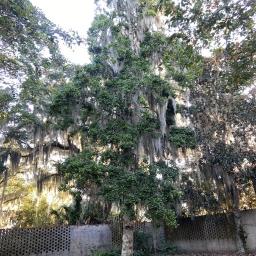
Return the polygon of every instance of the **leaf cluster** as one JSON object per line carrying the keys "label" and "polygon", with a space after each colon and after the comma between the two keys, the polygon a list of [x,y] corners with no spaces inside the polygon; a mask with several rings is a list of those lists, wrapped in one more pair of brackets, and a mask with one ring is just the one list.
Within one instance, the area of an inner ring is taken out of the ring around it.
{"label": "leaf cluster", "polygon": [[173,127],[170,132],[169,135],[169,141],[174,145],[179,148],[190,148],[194,149],[196,147],[197,143],[196,144],[196,139],[194,131],[189,128],[183,127]]}
{"label": "leaf cluster", "polygon": [[134,220],[137,208],[143,206],[146,210],[146,216],[155,221],[164,221],[169,225],[175,225],[175,215],[173,203],[179,198],[179,193],[174,185],[177,178],[178,170],[174,165],[168,166],[163,162],[138,167],[130,171],[125,163],[117,162],[118,158],[118,154],[110,150],[107,161],[106,155],[89,151],[84,151],[78,155],[68,159],[64,163],[59,166],[59,171],[64,177],[66,184],[71,181],[75,181],[75,187],[84,191],[89,191],[89,187],[96,186],[98,189],[98,196],[103,197],[106,201],[119,205],[122,214],[128,215]]}

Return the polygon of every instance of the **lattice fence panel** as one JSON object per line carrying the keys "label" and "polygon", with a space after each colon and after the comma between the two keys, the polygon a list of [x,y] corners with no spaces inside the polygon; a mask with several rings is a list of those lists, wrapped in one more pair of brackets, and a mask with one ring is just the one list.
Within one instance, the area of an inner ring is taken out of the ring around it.
{"label": "lattice fence panel", "polygon": [[0,255],[9,256],[17,256],[46,253],[63,252],[70,251],[70,226],[62,226],[60,227],[40,228],[18,229],[0,229]]}
{"label": "lattice fence panel", "polygon": [[213,216],[203,216],[197,217],[193,220],[186,218],[178,220],[179,225],[177,229],[171,231],[167,230],[168,237],[171,241],[186,240],[202,240],[225,239],[235,239],[235,226],[234,219],[232,215],[228,216],[224,215],[217,215]]}

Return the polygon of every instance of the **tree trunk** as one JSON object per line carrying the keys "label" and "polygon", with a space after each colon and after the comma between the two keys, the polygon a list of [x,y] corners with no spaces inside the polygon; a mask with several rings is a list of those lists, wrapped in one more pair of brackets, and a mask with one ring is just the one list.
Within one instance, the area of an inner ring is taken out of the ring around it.
{"label": "tree trunk", "polygon": [[245,253],[246,249],[246,235],[241,222],[241,215],[240,210],[235,210],[234,213],[234,219],[235,223],[236,233],[237,249],[239,253]]}
{"label": "tree trunk", "polygon": [[[256,193],[256,177],[252,176],[251,179],[253,186],[255,195]],[[255,171],[256,173],[256,170]]]}
{"label": "tree trunk", "polygon": [[132,226],[128,224],[124,224],[123,227],[122,245],[122,249],[121,256],[133,256],[133,243],[134,233],[133,226]]}
{"label": "tree trunk", "polygon": [[157,228],[155,224],[153,223],[152,229],[153,229],[152,237],[153,239],[153,247],[154,255],[156,255],[157,249]]}
{"label": "tree trunk", "polygon": [[239,206],[240,199],[239,192],[236,186],[235,180],[233,180],[232,183],[232,188],[231,192],[232,198],[233,207],[234,219],[236,231],[236,235],[237,249],[239,253],[245,253],[246,249],[246,235],[241,222],[241,214]]}
{"label": "tree trunk", "polygon": [[8,173],[7,168],[4,173],[3,187],[2,190],[0,202],[0,224],[2,227],[3,223],[3,207],[5,194],[7,186],[8,178]]}

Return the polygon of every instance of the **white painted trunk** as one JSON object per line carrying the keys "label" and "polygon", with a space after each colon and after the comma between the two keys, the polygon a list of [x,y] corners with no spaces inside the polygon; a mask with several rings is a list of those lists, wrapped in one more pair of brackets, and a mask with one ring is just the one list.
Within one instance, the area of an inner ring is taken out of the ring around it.
{"label": "white painted trunk", "polygon": [[133,256],[133,240],[134,232],[133,228],[124,226],[122,240],[122,249],[121,256]]}

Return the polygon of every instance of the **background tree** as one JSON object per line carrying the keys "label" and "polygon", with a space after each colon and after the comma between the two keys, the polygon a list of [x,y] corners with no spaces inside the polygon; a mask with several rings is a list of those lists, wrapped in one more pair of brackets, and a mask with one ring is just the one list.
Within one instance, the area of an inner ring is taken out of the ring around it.
{"label": "background tree", "polygon": [[[201,185],[201,191],[196,191],[197,185],[188,184],[187,191],[191,191],[186,196],[196,196],[190,205],[196,206],[195,201],[201,197],[201,208],[212,210],[210,206],[214,205],[215,211],[231,211],[235,213],[240,250],[243,251],[245,246],[239,238],[239,234],[243,234],[242,229],[239,210],[244,206],[244,197],[248,190],[248,181],[253,185],[255,160],[255,142],[253,133],[255,133],[255,122],[254,118],[255,94],[252,87],[255,82],[255,35],[255,1],[181,1],[177,3],[166,1],[157,1],[152,4],[156,8],[160,8],[169,18],[167,22],[171,29],[176,28],[177,35],[192,43],[193,47],[203,50],[208,49],[211,53],[211,57],[204,59],[204,73],[192,91],[192,100],[193,108],[187,111],[193,116],[192,120],[196,128],[200,151],[202,152],[202,157],[199,161],[200,165],[201,175],[198,180]],[[216,187],[211,186],[215,183]]]}
{"label": "background tree", "polygon": [[[17,1],[11,0],[5,0],[0,2],[0,45],[1,49],[0,66],[1,79],[0,98],[0,111],[1,143],[0,149],[1,173],[1,178],[0,182],[2,189],[0,212],[4,201],[7,182],[8,178],[15,176],[19,172],[24,172],[28,171],[28,166],[38,182],[46,178],[38,167],[46,160],[45,153],[55,148],[67,149],[64,146],[56,142],[56,136],[52,134],[53,128],[50,123],[48,116],[48,105],[50,101],[52,91],[55,87],[66,83],[67,79],[71,77],[75,67],[69,64],[61,54],[59,48],[60,39],[70,46],[80,40],[75,34],[71,34],[64,31],[57,27],[45,17],[43,13],[32,5],[28,0]],[[48,137],[46,140],[46,133]]]}

